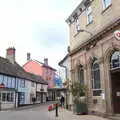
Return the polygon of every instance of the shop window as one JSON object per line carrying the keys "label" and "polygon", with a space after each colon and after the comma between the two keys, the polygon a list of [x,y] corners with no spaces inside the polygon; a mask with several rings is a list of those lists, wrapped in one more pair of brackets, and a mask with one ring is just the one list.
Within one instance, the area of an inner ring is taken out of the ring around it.
{"label": "shop window", "polygon": [[103,0],[103,5],[104,9],[111,5],[112,4],[112,0]]}
{"label": "shop window", "polygon": [[13,102],[14,100],[14,93],[10,92],[5,92],[0,94],[1,98],[2,101],[5,102]]}
{"label": "shop window", "polygon": [[100,96],[101,94],[101,90],[100,77],[100,72],[98,60],[95,58],[92,64],[92,86],[93,92],[93,96]]}
{"label": "shop window", "polygon": [[111,55],[110,60],[110,66],[111,70],[113,70],[119,68],[120,68],[120,51],[116,51]]}
{"label": "shop window", "polygon": [[90,6],[86,9],[87,15],[87,24],[88,24],[92,23],[93,19],[93,15],[91,6]]}

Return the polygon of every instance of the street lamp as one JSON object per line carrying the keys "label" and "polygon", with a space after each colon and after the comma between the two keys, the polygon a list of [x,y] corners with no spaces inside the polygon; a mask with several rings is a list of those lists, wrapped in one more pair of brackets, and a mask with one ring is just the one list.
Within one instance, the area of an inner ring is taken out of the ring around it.
{"label": "street lamp", "polygon": [[92,37],[93,35],[90,31],[83,29],[79,29],[78,32],[86,32],[90,34]]}

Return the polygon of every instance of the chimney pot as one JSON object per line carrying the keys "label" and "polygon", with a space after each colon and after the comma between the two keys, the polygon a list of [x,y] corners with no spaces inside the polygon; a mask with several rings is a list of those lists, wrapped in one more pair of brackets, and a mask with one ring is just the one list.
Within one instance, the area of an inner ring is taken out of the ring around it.
{"label": "chimney pot", "polygon": [[27,53],[27,60],[28,62],[31,58],[31,54],[29,53]]}
{"label": "chimney pot", "polygon": [[6,58],[13,64],[15,63],[15,50],[17,50],[13,47],[9,47],[7,50],[6,54]]}
{"label": "chimney pot", "polygon": [[44,58],[44,64],[47,65],[48,65],[48,58]]}

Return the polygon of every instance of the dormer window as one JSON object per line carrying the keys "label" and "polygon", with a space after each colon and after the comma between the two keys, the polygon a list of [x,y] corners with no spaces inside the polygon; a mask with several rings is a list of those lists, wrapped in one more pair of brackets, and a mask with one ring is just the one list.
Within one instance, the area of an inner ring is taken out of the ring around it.
{"label": "dormer window", "polygon": [[92,9],[90,5],[86,10],[87,16],[87,24],[88,24],[92,23],[93,19]]}
{"label": "dormer window", "polygon": [[103,0],[103,5],[104,9],[111,5],[112,1],[113,0]]}

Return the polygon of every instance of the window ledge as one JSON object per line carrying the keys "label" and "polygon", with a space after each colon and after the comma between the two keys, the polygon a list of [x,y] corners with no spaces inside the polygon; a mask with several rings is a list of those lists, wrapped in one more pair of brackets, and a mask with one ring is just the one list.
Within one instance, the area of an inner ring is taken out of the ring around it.
{"label": "window ledge", "polygon": [[91,22],[86,25],[86,27],[92,24],[93,23],[93,19]]}
{"label": "window ledge", "polygon": [[74,37],[76,37],[80,32],[81,31],[77,31],[77,33],[75,33]]}
{"label": "window ledge", "polygon": [[112,5],[112,2],[108,7],[104,8],[104,10],[100,13],[102,14],[109,9]]}

